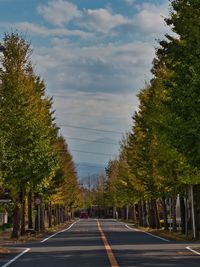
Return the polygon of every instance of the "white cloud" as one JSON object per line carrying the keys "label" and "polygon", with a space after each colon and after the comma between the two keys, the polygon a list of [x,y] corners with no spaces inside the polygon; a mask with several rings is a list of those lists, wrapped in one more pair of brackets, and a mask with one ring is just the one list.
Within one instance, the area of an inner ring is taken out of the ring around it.
{"label": "white cloud", "polygon": [[[1,29],[18,28],[31,34],[39,47],[34,47],[33,62],[36,66],[38,72],[45,81],[50,95],[61,95],[61,97],[56,97],[54,106],[59,124],[70,124],[86,127],[115,130],[124,132],[128,129],[131,122],[131,116],[137,107],[136,93],[144,86],[144,81],[151,78],[150,68],[154,55],[154,39],[163,35],[167,31],[161,15],[166,16],[168,12],[167,4],[158,5],[146,3],[141,5],[142,1],[124,0],[127,4],[126,9],[130,5],[134,13],[132,17],[116,13],[108,6],[97,9],[80,9],[74,4],[66,0],[51,0],[46,4],[40,4],[37,10],[44,20],[51,23],[47,26],[40,26],[45,24],[39,24],[27,22],[10,23],[0,22]],[[61,128],[64,136],[74,136],[89,139],[96,139],[98,134],[71,128]],[[99,156],[90,155],[87,160],[99,162]],[[86,154],[82,154],[82,159],[78,153],[75,156],[77,161],[84,161]],[[107,118],[117,116],[123,119],[110,120]],[[72,142],[68,139],[70,147]],[[121,138],[117,135],[116,139]],[[42,3],[47,1],[38,1]],[[79,37],[80,39],[70,37]]]}
{"label": "white cloud", "polygon": [[99,9],[91,9],[85,10],[85,15],[82,21],[81,20],[82,25],[91,30],[92,30],[103,33],[107,33],[111,30],[121,25],[128,23],[129,19],[120,14],[112,14],[112,12],[110,10],[102,8]]}
{"label": "white cloud", "polygon": [[169,4],[165,3],[162,5],[157,5],[148,3],[144,3],[144,4],[138,6],[138,13],[135,15],[134,20],[134,25],[137,26],[139,30],[148,33],[155,33],[166,32],[167,28],[165,24],[164,19],[163,17],[167,17],[168,11],[168,5]]}
{"label": "white cloud", "polygon": [[69,22],[75,18],[79,18],[81,17],[81,13],[78,9],[77,6],[67,1],[63,0],[54,0],[45,5],[39,5],[38,8],[38,13],[43,16],[45,20],[54,25],[58,26],[62,26]]}
{"label": "white cloud", "polygon": [[144,83],[144,80],[150,78],[150,68],[152,59],[154,55],[154,49],[152,45],[144,42],[134,42],[126,44],[120,44],[94,45],[89,47],[85,46],[77,46],[68,42],[68,41],[58,39],[54,39],[52,48],[43,48],[36,50],[35,60],[36,66],[39,66],[39,72],[48,82],[48,87],[52,90],[70,90],[86,92],[104,92],[111,93],[128,92],[136,90],[142,87]]}
{"label": "white cloud", "polygon": [[[137,108],[138,102],[137,98],[134,92],[132,92],[125,94],[123,92],[119,94],[97,93],[90,93],[69,91],[60,94],[60,97],[56,96],[54,98],[54,107],[56,110],[56,114],[58,125],[75,125],[81,127],[87,127],[105,130],[118,131],[124,133],[129,129],[132,122],[131,116]],[[102,153],[117,154],[118,146],[100,145],[93,143],[89,144],[86,149],[81,149],[82,143],[66,138],[69,137],[75,137],[93,140],[100,138],[111,138],[113,142],[117,143],[121,138],[121,134],[106,133],[91,131],[69,127],[65,127],[61,127],[61,131],[64,135],[69,145],[70,149],[76,149],[90,151],[97,151]],[[101,156],[89,155],[72,151],[76,162],[90,162],[97,163],[101,161],[104,163],[108,161],[108,156]]]}
{"label": "white cloud", "polygon": [[[33,35],[39,35],[45,37],[49,37],[47,36],[54,37],[62,37],[71,36],[69,37],[75,36],[79,37],[83,39],[89,39],[94,37],[94,34],[90,32],[86,32],[79,30],[69,30],[66,28],[49,28],[32,23],[26,22],[20,22],[14,24],[14,27],[16,27],[21,30],[29,33]],[[7,27],[10,25],[11,28],[11,26],[13,27],[13,23],[12,25],[9,23],[5,23],[4,26]]]}

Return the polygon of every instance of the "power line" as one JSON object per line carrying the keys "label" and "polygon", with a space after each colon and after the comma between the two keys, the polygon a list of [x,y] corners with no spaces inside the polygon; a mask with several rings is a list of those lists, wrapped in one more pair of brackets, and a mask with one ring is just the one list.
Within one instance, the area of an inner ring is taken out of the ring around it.
{"label": "power line", "polygon": [[83,153],[94,154],[98,155],[111,156],[115,156],[117,155],[104,153],[94,152],[87,151],[77,150],[72,150],[74,149],[70,150],[71,151]]}
{"label": "power line", "polygon": [[85,166],[93,168],[95,167],[96,170],[96,168],[100,169],[104,169],[107,167],[105,166],[100,166],[93,164],[76,164],[77,167],[81,166]]}
{"label": "power line", "polygon": [[92,140],[87,139],[77,138],[67,137],[67,139],[69,139],[81,141],[85,141],[94,143],[105,144],[118,145],[117,143],[107,142],[102,141]]}
{"label": "power line", "polygon": [[[84,151],[80,150],[70,149],[70,151],[83,153],[92,154],[98,155],[111,156],[117,156],[113,154],[102,153],[96,152]],[[61,154],[63,151],[63,153],[67,151],[65,150],[60,150]]]}
{"label": "power line", "polygon": [[[67,112],[68,117],[69,115],[74,117],[75,116],[87,118],[86,117],[98,118],[102,118],[102,115],[101,114],[99,115],[81,114],[77,113],[71,113]],[[107,116],[103,115],[104,120],[105,119],[112,120],[123,120],[127,119],[127,117],[117,116]],[[56,110],[58,110],[56,111],[60,110],[62,111],[63,109],[58,107]]]}
{"label": "power line", "polygon": [[100,132],[113,133],[120,134],[124,134],[121,132],[108,130],[94,129],[95,128],[83,127],[71,125],[63,124],[59,126],[64,127],[75,128],[79,129],[90,130]]}

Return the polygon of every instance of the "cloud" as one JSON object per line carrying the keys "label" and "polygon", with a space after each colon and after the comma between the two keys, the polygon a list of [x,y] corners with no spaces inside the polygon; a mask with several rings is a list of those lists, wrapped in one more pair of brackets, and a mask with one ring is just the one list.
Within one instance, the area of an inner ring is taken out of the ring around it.
{"label": "cloud", "polygon": [[113,29],[121,25],[128,23],[128,18],[127,18],[120,14],[113,14],[110,10],[102,8],[98,9],[91,9],[85,10],[84,15],[84,16],[81,22],[81,26],[83,26],[91,30],[102,33],[108,33]]}
{"label": "cloud", "polygon": [[50,1],[47,5],[39,5],[37,9],[39,14],[42,15],[45,20],[54,25],[62,27],[64,25],[68,23],[72,20],[76,18],[80,18],[81,17],[81,13],[80,10],[78,10],[77,6],[67,1],[63,0],[52,0],[54,1]]}
{"label": "cloud", "polygon": [[142,5],[138,5],[138,12],[135,16],[133,20],[134,25],[141,31],[143,32],[150,33],[155,33],[166,32],[167,28],[165,24],[164,19],[163,17],[167,17],[168,13],[168,4],[166,3],[159,5],[147,3],[143,3]]}
{"label": "cloud", "polygon": [[[21,30],[29,32],[31,34],[36,35],[40,35],[44,37],[49,37],[47,36],[54,37],[59,37],[72,36],[70,37],[76,36],[85,39],[89,39],[94,37],[94,34],[92,33],[79,30],[70,30],[66,28],[49,28],[32,23],[26,22],[18,22],[20,23],[15,23],[14,26],[16,27]],[[9,23],[5,23],[6,27],[7,25],[8,27]],[[13,25],[10,24],[11,27]]]}
{"label": "cloud", "polygon": [[[145,79],[149,79],[151,76],[149,70],[154,53],[154,49],[152,45],[144,42],[134,42],[126,44],[113,44],[86,46],[78,46],[70,43],[66,40],[61,40],[57,38],[53,40],[51,49],[46,47],[35,50],[35,54],[34,60],[38,68],[39,72],[48,82],[48,88],[53,91],[60,90],[66,91],[71,90],[85,92],[99,92],[110,93],[129,92],[137,90],[143,86]],[[148,76],[144,76],[146,72]]]}
{"label": "cloud", "polygon": [[[68,91],[60,94],[60,97],[56,96],[54,98],[54,108],[56,109],[57,125],[73,125],[81,127],[86,127],[105,130],[124,132],[129,129],[132,122],[131,116],[137,108],[138,104],[137,98],[134,92],[132,92],[125,94],[123,92],[118,94],[100,93],[92,93]],[[117,143],[121,138],[121,134],[98,132],[62,126],[61,131],[66,138],[71,150],[75,148],[81,150],[81,143],[67,138],[68,137],[83,138],[93,140],[100,138],[111,138],[113,142]],[[88,155],[83,153],[73,152],[74,157],[77,162],[84,162],[86,161],[96,163],[100,161],[104,163],[108,161],[108,156]],[[98,150],[95,143],[91,143],[87,148],[82,150],[99,152],[111,154],[117,154],[118,146],[112,146],[100,144]]]}
{"label": "cloud", "polygon": [[[167,1],[160,5],[148,3],[136,4],[135,2],[134,9],[136,12],[131,18],[130,14],[129,17],[118,13],[114,13],[111,8],[87,9],[81,10],[75,5],[67,1],[61,0],[53,0],[47,4],[38,6],[38,12],[42,15],[44,19],[50,22],[53,26],[47,27],[28,22],[23,22],[15,23],[14,25],[22,30],[30,32],[31,34],[43,36],[62,37],[67,36],[71,37],[75,36],[84,39],[93,40],[93,42],[107,42],[107,38],[111,39],[117,36],[123,41],[125,37],[133,39],[150,40],[157,39],[165,34],[168,30],[165,24],[163,17],[166,17],[168,13],[168,6]],[[133,3],[133,0],[128,0],[127,4]],[[13,28],[13,23],[9,25]]]}

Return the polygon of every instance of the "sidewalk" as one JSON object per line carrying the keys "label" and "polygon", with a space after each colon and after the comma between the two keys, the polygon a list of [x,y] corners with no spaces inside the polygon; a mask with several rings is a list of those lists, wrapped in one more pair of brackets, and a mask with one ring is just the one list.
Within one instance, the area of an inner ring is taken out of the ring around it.
{"label": "sidewalk", "polygon": [[12,244],[13,244],[13,240],[10,239],[11,233],[11,229],[6,229],[6,230],[0,233],[0,258],[1,256],[1,255],[5,255],[10,253],[10,250],[4,247],[5,246]]}
{"label": "sidewalk", "polygon": [[15,243],[15,241],[10,239],[11,235],[11,231],[12,231],[10,227],[9,229],[5,229],[7,230],[1,232],[0,235],[0,247],[3,246],[4,246]]}

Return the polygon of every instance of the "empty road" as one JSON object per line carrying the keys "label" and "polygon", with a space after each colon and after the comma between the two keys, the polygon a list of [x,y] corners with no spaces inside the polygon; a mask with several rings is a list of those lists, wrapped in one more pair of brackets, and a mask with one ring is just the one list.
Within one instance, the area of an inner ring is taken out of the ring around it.
{"label": "empty road", "polygon": [[123,223],[117,222],[114,220],[102,220],[84,219],[75,223],[72,227],[61,232],[50,238],[26,244],[22,248],[22,244],[15,253],[0,259],[0,266],[5,267],[9,266],[14,267],[99,267],[188,267],[200,267],[200,256],[186,249],[188,244],[173,242],[168,242],[142,232],[130,229]]}

